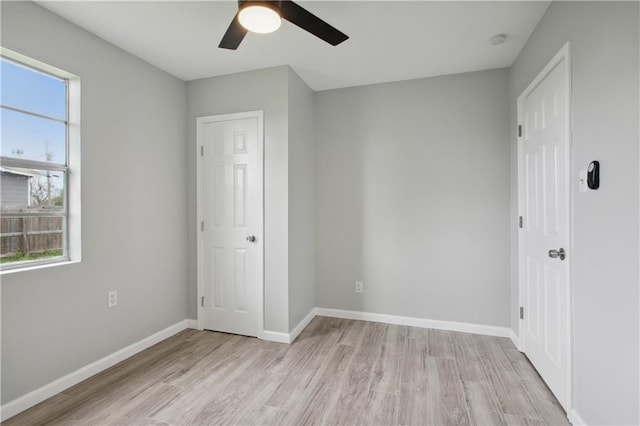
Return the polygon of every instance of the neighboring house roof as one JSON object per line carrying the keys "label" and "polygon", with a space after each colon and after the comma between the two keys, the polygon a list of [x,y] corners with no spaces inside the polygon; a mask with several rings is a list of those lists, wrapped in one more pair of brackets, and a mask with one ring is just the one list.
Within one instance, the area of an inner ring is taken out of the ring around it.
{"label": "neighboring house roof", "polygon": [[4,174],[9,174],[19,176],[32,177],[37,175],[37,173],[32,173],[26,172],[22,169],[18,169],[9,167],[3,167],[5,166],[1,167],[0,166],[0,171]]}

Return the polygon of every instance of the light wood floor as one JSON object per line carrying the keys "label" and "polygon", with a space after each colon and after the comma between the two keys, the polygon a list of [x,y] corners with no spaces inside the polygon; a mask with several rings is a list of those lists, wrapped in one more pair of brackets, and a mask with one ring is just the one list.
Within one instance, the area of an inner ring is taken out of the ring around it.
{"label": "light wood floor", "polygon": [[161,425],[170,424],[338,424],[485,425],[512,424],[523,425],[568,424],[565,413],[527,360],[508,339],[358,321],[316,317],[292,345],[261,341],[257,339],[205,331],[186,330],[8,420],[5,424]]}

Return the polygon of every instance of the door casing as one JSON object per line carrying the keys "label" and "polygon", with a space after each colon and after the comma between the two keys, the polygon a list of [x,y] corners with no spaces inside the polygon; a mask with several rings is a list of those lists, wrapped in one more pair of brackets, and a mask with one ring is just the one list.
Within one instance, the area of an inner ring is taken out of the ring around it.
{"label": "door casing", "polygon": [[[565,184],[567,188],[567,201],[566,218],[569,229],[568,254],[569,270],[567,304],[564,314],[568,329],[569,342],[567,342],[567,352],[565,361],[567,366],[567,405],[565,409],[569,416],[573,405],[573,329],[572,325],[573,319],[573,264],[572,260],[573,250],[573,211],[574,197],[571,184],[573,173],[572,167],[571,118],[571,75],[570,42],[567,42],[550,61],[519,96],[517,100],[517,124],[522,124],[524,120],[524,112],[523,105],[525,98],[535,90],[538,86],[557,65],[564,60],[565,66],[565,95],[567,100],[565,114],[566,119],[565,128],[565,137],[568,153],[565,166],[567,171]],[[524,242],[518,227],[518,262],[519,272],[518,277],[519,299],[519,306],[523,308],[526,281],[524,259]],[[518,216],[524,216],[523,166],[522,137],[517,134],[518,188]],[[524,328],[523,319],[519,319],[517,346],[519,351],[526,352],[526,348],[524,344]]]}
{"label": "door casing", "polygon": [[[201,128],[202,123],[218,122],[252,118],[257,118],[258,124],[257,150],[258,158],[257,165],[258,189],[258,223],[259,229],[255,230],[255,235],[264,236],[264,114],[262,110],[197,117],[196,122],[196,176],[197,214],[195,226],[197,237],[197,324],[198,330],[204,330],[204,310],[201,301],[204,296],[204,272],[203,268],[204,256],[204,240],[200,225],[204,216],[203,212],[202,173],[202,162],[203,158],[201,154],[202,139]],[[258,324],[257,337],[264,340],[264,253],[265,247],[264,238],[259,238],[257,243],[262,253],[258,267],[258,273],[261,290],[258,296],[259,300],[258,307]]]}

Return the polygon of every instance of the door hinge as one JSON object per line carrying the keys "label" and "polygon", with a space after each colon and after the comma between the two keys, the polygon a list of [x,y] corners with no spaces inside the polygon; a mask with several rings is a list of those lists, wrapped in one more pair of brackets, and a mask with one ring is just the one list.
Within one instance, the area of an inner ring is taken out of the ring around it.
{"label": "door hinge", "polygon": [[206,306],[204,304],[204,301],[205,299],[203,295],[201,298],[201,307],[202,307]]}
{"label": "door hinge", "polygon": [[523,228],[523,217],[521,216],[519,216],[519,228]]}
{"label": "door hinge", "polygon": [[518,125],[518,137],[522,137],[522,125]]}
{"label": "door hinge", "polygon": [[523,320],[524,318],[524,307],[520,307],[519,310],[520,319]]}
{"label": "door hinge", "polygon": [[200,149],[201,156],[204,156],[204,147],[205,146],[201,145],[201,151]]}
{"label": "door hinge", "polygon": [[204,231],[204,221],[201,221],[201,231]]}

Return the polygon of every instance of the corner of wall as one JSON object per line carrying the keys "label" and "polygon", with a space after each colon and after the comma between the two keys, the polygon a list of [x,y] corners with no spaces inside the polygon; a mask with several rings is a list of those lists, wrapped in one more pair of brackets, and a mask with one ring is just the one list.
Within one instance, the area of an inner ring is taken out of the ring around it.
{"label": "corner of wall", "polygon": [[289,266],[289,330],[293,329],[315,306],[315,154],[314,148],[315,142],[313,105],[313,92],[299,75],[291,68],[287,66],[288,82],[288,129],[289,133],[288,158],[288,194]]}

